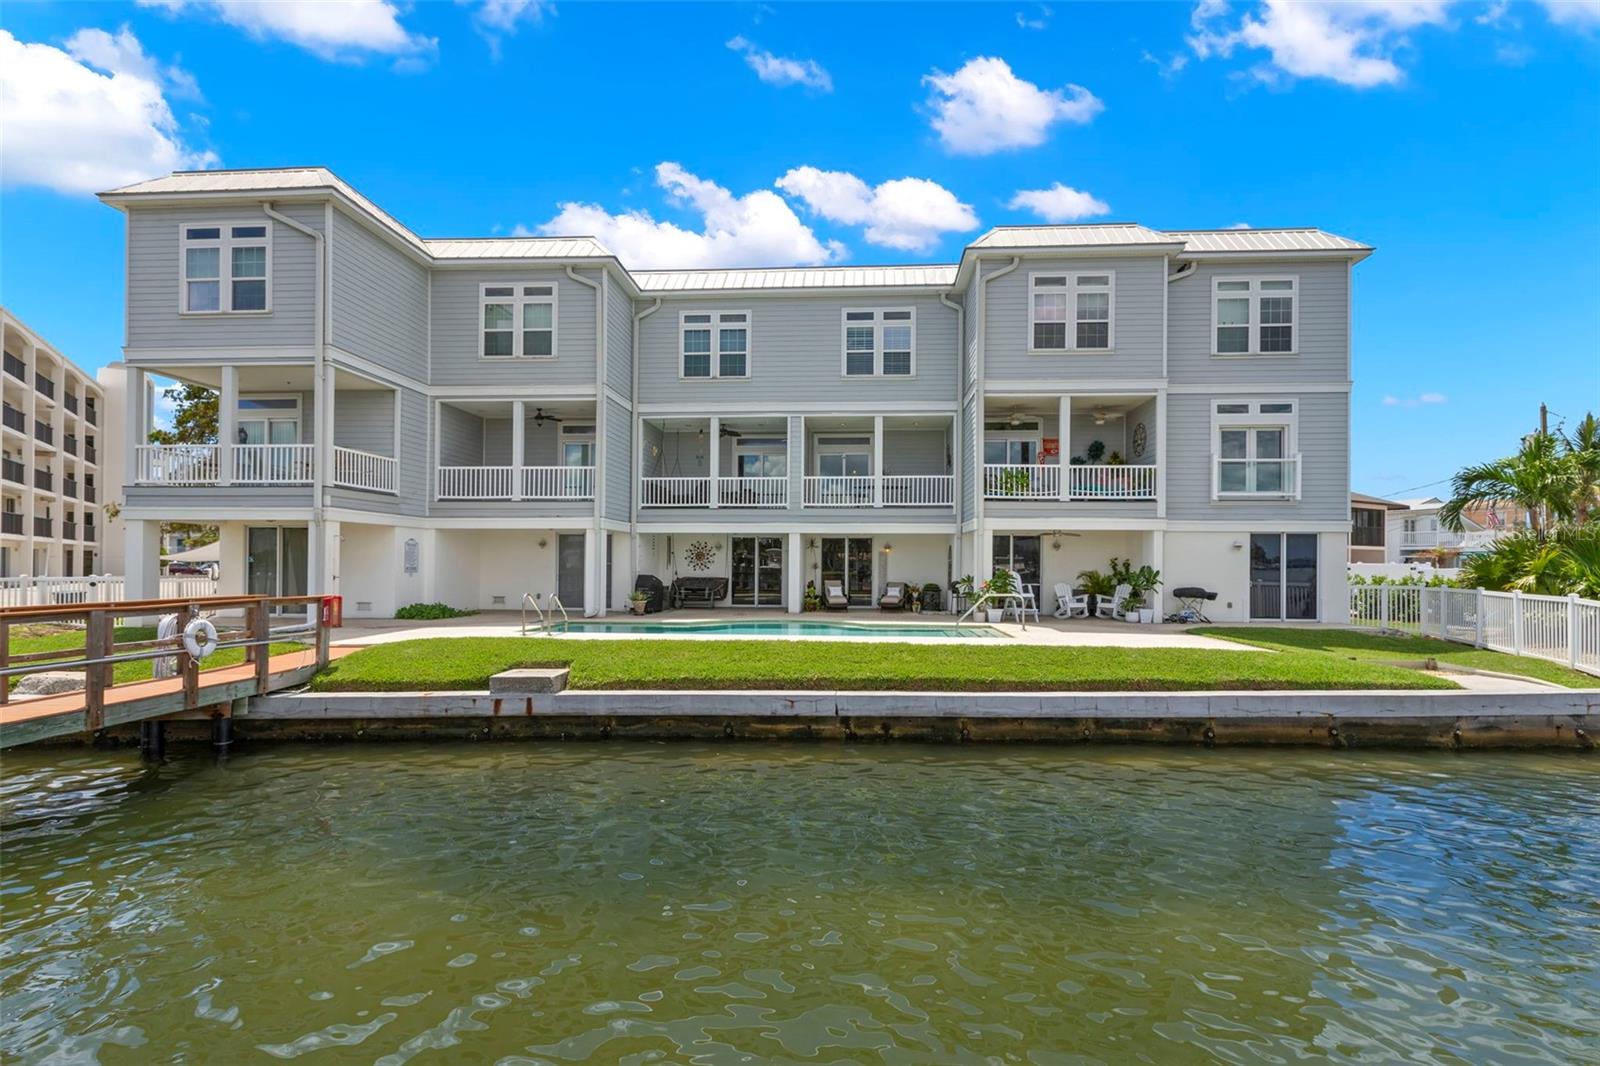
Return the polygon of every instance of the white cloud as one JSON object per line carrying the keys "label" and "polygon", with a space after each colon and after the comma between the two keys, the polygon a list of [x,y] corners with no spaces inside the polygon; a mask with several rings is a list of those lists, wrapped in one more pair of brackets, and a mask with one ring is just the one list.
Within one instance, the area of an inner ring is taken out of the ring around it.
{"label": "white cloud", "polygon": [[1405,75],[1395,56],[1409,45],[1408,32],[1422,27],[1445,25],[1451,0],[1265,0],[1253,14],[1246,14],[1235,26],[1230,23],[1228,5],[1220,0],[1204,0],[1193,10],[1189,44],[1199,58],[1228,57],[1238,50],[1265,50],[1270,58],[1250,70],[1253,77],[1268,83],[1288,78],[1323,78],[1360,89],[1400,83]]}
{"label": "white cloud", "polygon": [[399,8],[390,0],[137,0],[141,6],[162,8],[170,14],[205,11],[259,39],[282,39],[326,60],[353,61],[368,55],[388,56],[410,64],[435,52],[437,40],[408,32],[399,20]]}
{"label": "white cloud", "polygon": [[1015,14],[1015,21],[1019,28],[1023,29],[1039,31],[1046,29],[1053,14],[1053,10],[1048,5],[1038,4],[1036,13],[1032,15],[1019,11]]}
{"label": "white cloud", "polygon": [[174,170],[216,165],[216,154],[187,145],[164,94],[168,86],[194,87],[193,78],[173,67],[163,71],[126,28],[114,36],[100,30],[81,30],[68,41],[66,52],[51,45],[24,43],[0,29],[0,110],[5,116],[4,184],[42,186],[67,194],[93,193]]}
{"label": "white cloud", "polygon": [[1550,20],[1554,23],[1582,28],[1600,28],[1600,0],[1540,0],[1541,5],[1545,10]]}
{"label": "white cloud", "polygon": [[655,218],[642,209],[613,215],[597,204],[563,203],[555,217],[536,228],[543,235],[592,235],[610,248],[629,267],[643,269],[675,267],[704,268],[764,265],[820,265],[843,259],[846,248],[837,242],[822,243],[779,194],[762,188],[737,197],[727,189],[690,173],[676,162],[661,162],[656,168],[656,182],[675,201],[701,216],[699,231]]}
{"label": "white cloud", "polygon": [[804,166],[790,170],[775,182],[777,188],[803,201],[812,213],[836,223],[864,226],[864,238],[872,244],[908,251],[925,251],[936,245],[944,232],[967,232],[978,226],[978,219],[970,205],[961,202],[951,191],[930,180],[906,177],[871,186],[853,174]]}
{"label": "white cloud", "polygon": [[933,113],[931,122],[947,150],[957,154],[980,155],[1041,144],[1055,124],[1062,122],[1081,124],[1091,121],[1105,106],[1086,88],[1070,84],[1056,90],[1045,90],[1016,76],[1003,58],[977,56],[951,75],[937,70],[922,79],[932,90],[928,103]]}
{"label": "white cloud", "polygon": [[1444,394],[1436,392],[1425,392],[1415,397],[1401,397],[1390,394],[1384,396],[1382,402],[1384,406],[1412,408],[1423,406],[1441,405],[1447,403],[1447,398]]}
{"label": "white cloud", "polygon": [[1111,210],[1108,204],[1087,192],[1075,189],[1058,182],[1048,188],[1018,191],[1006,205],[1015,210],[1028,210],[1047,222],[1062,223],[1108,214]]}
{"label": "white cloud", "polygon": [[1161,77],[1167,80],[1173,79],[1187,67],[1190,58],[1185,54],[1180,52],[1172,53],[1167,60],[1162,60],[1147,50],[1141,52],[1141,60],[1156,66]]}
{"label": "white cloud", "polygon": [[1253,228],[1251,224],[1247,222],[1237,222],[1225,227],[1226,229],[1235,230],[1247,230]]}
{"label": "white cloud", "polygon": [[[501,39],[515,34],[522,23],[537,24],[543,21],[546,14],[554,12],[554,5],[548,0],[482,0],[473,16],[473,22],[480,35],[487,41],[494,56],[499,59]],[[467,0],[456,0],[461,3]]]}
{"label": "white cloud", "polygon": [[725,43],[728,48],[742,54],[746,63],[763,82],[777,86],[798,85],[824,92],[831,92],[833,88],[831,75],[813,59],[802,60],[780,57],[762,49],[742,36],[736,36]]}

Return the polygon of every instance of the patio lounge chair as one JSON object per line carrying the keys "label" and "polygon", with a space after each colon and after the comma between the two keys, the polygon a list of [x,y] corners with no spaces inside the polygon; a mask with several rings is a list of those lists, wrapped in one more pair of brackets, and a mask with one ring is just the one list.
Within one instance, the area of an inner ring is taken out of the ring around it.
{"label": "patio lounge chair", "polygon": [[891,581],[886,583],[885,590],[878,602],[879,608],[885,610],[904,610],[908,604],[905,583],[898,581]]}
{"label": "patio lounge chair", "polygon": [[823,584],[823,603],[826,608],[833,609],[846,609],[849,605],[849,601],[844,592],[842,582],[825,580]]}
{"label": "patio lounge chair", "polygon": [[1055,583],[1054,590],[1057,600],[1057,605],[1053,615],[1057,618],[1088,617],[1089,613],[1087,593],[1074,593],[1066,583]]}
{"label": "patio lounge chair", "polygon": [[1007,604],[1008,608],[1017,612],[1021,621],[1025,621],[1027,614],[1031,612],[1036,623],[1040,618],[1036,598],[1030,586],[1024,584],[1019,573],[1014,570],[1009,570],[1011,581],[1016,591],[1012,597],[1008,598]]}
{"label": "patio lounge chair", "polygon": [[1117,585],[1111,599],[1100,598],[1097,604],[1097,617],[1121,620],[1125,618],[1125,612],[1122,605],[1131,594],[1131,586],[1125,582]]}

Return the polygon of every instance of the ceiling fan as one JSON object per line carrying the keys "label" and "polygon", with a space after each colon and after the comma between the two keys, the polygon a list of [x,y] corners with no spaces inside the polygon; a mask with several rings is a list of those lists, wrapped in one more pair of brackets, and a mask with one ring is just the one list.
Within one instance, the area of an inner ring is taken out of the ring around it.
{"label": "ceiling fan", "polygon": [[[731,428],[727,426],[719,426],[719,438],[732,438],[736,439],[742,437],[742,432]],[[697,432],[697,437],[703,440],[707,431],[703,428]]]}
{"label": "ceiling fan", "polygon": [[537,407],[534,418],[535,426],[541,426],[547,421],[560,424],[564,420],[560,417],[552,414],[548,415],[544,413],[542,407]]}
{"label": "ceiling fan", "polygon": [[1125,412],[1119,411],[1109,411],[1105,408],[1101,407],[1093,410],[1090,414],[1095,425],[1103,425],[1110,419],[1119,419],[1125,417]]}

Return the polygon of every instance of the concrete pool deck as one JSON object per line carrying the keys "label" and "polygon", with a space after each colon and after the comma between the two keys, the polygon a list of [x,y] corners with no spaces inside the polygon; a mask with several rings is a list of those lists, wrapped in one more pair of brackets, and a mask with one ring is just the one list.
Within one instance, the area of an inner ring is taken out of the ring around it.
{"label": "concrete pool deck", "polygon": [[[1009,639],[991,642],[1063,647],[1184,648],[1240,652],[1263,651],[1257,648],[1187,632],[1188,625],[1139,625],[1107,620],[1062,620],[1046,616],[1040,622],[966,623],[996,629]],[[869,610],[811,613],[797,616],[775,611],[715,609],[711,610],[679,610],[639,617],[619,613],[603,619],[572,619],[625,626],[633,624],[668,625],[806,621],[908,627],[951,628],[957,617],[946,613],[922,614]],[[517,612],[486,612],[462,618],[420,622],[389,619],[351,620],[333,633],[334,644],[358,646],[437,637],[513,637],[521,635],[521,615]],[[559,639],[689,639],[706,640],[785,639],[877,642],[886,638],[834,634],[800,637],[762,634],[642,633],[563,633]],[[898,636],[896,642],[947,645],[955,638]]]}

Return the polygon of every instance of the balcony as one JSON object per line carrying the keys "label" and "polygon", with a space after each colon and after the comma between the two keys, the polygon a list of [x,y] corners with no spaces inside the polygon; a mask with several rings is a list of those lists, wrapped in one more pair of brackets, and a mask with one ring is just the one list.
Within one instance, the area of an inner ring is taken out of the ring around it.
{"label": "balcony", "polygon": [[53,477],[50,471],[36,468],[34,472],[34,488],[45,491],[53,491]]}
{"label": "balcony", "polygon": [[1213,498],[1221,500],[1232,499],[1288,499],[1297,500],[1301,498],[1301,468],[1300,455],[1290,457],[1271,459],[1249,459],[1213,458]]}
{"label": "balcony", "polygon": [[984,494],[986,499],[1038,499],[1060,501],[1148,501],[1156,499],[1158,488],[1158,468],[1154,465],[1071,464],[1065,467],[1047,464],[984,464]]}
{"label": "balcony", "polygon": [[67,454],[77,456],[79,443],[77,436],[70,434],[65,434],[63,440],[63,449]]}
{"label": "balcony", "polygon": [[591,466],[523,466],[518,477],[516,468],[509,466],[440,466],[438,470],[436,497],[442,501],[561,501],[593,499],[595,468]]}
{"label": "balcony", "polygon": [[97,493],[96,486],[91,482],[85,484],[84,489],[83,498],[86,503],[97,503]]}
{"label": "balcony", "polygon": [[0,478],[18,485],[23,485],[27,484],[26,469],[24,464],[10,458],[4,458],[0,463]]}
{"label": "balcony", "polygon": [[[213,444],[141,445],[136,448],[135,479],[137,484],[175,486],[214,486],[222,483],[219,476],[221,447]],[[231,480],[235,484],[254,485],[308,485],[313,481],[314,444],[252,444],[233,446]]]}
{"label": "balcony", "polygon": [[22,535],[24,526],[22,513],[9,511],[0,513],[0,533],[8,535]]}
{"label": "balcony", "polygon": [[67,540],[77,540],[77,523],[69,520],[63,522],[62,533],[63,538]]}
{"label": "balcony", "polygon": [[38,372],[35,376],[35,387],[37,392],[48,399],[54,400],[56,393],[56,386],[54,381],[42,372]]}
{"label": "balcony", "polygon": [[83,527],[82,540],[87,543],[94,542],[97,538],[97,529],[94,523],[86,522]]}
{"label": "balcony", "polygon": [[84,445],[83,453],[83,457],[86,462],[93,463],[97,463],[97,457],[96,448],[92,440]]}
{"label": "balcony", "polygon": [[1456,532],[1441,529],[1421,530],[1401,530],[1398,542],[1402,548],[1413,549],[1482,550],[1491,547],[1496,541],[1513,531],[1503,528],[1471,530]]}
{"label": "balcony", "polygon": [[27,417],[21,410],[5,403],[0,411],[0,420],[5,427],[21,433],[27,433]]}
{"label": "balcony", "polygon": [[398,462],[395,458],[353,448],[335,447],[333,451],[333,469],[332,484],[339,487],[395,494]]}
{"label": "balcony", "polygon": [[84,416],[89,425],[98,426],[98,415],[96,406],[94,400],[91,398],[85,400]]}
{"label": "balcony", "polygon": [[33,529],[35,537],[44,537],[48,538],[53,536],[53,523],[51,519],[47,517],[35,517],[33,523]]}
{"label": "balcony", "polygon": [[311,444],[240,444],[232,446],[233,464],[232,479],[235,484],[256,485],[310,485],[314,479],[315,446]]}
{"label": "balcony", "polygon": [[52,428],[46,421],[35,419],[34,435],[38,443],[54,448],[54,436]]}
{"label": "balcony", "polygon": [[79,484],[74,478],[68,477],[64,477],[62,485],[62,494],[67,497],[77,499],[79,495]]}
{"label": "balcony", "polygon": [[21,381],[27,382],[27,367],[23,360],[9,352],[4,352],[4,372]]}
{"label": "balcony", "polygon": [[77,415],[80,409],[79,399],[77,395],[69,392],[64,397],[64,404],[68,412]]}

